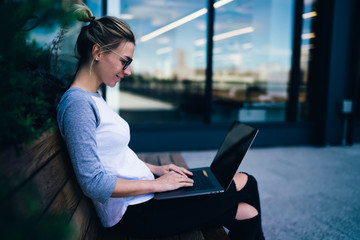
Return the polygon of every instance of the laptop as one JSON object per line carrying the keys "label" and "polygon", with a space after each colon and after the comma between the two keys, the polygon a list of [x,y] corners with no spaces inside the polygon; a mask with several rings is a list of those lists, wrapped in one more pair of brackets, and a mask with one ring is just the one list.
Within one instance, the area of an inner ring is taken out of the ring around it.
{"label": "laptop", "polygon": [[168,199],[201,195],[219,193],[226,191],[229,187],[231,182],[237,171],[245,155],[252,144],[259,130],[235,120],[228,131],[224,140],[212,162],[210,167],[188,169],[193,173],[194,185],[191,187],[184,187],[171,191],[155,193],[155,199],[161,200],[162,199]]}

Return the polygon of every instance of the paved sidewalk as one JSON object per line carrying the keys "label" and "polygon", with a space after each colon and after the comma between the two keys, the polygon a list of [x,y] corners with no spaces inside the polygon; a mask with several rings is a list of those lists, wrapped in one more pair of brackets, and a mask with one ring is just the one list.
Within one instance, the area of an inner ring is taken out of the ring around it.
{"label": "paved sidewalk", "polygon": [[[256,177],[259,185],[262,208],[264,234],[267,240],[335,239],[348,240],[360,239],[360,143],[350,146],[307,147],[309,146],[291,147],[251,148],[239,170],[248,172]],[[217,151],[200,151],[198,152],[181,152],[190,167],[198,167],[210,164]]]}

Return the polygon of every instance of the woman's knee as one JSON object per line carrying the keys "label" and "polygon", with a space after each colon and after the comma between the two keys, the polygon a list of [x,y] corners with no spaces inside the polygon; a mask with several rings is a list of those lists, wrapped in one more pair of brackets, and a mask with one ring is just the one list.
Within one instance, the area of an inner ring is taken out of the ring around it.
{"label": "woman's knee", "polygon": [[248,180],[248,175],[244,173],[236,173],[233,179],[235,183],[236,189],[238,191],[240,191],[246,184]]}
{"label": "woman's knee", "polygon": [[237,212],[235,218],[237,220],[243,220],[252,218],[258,215],[258,212],[256,208],[247,203],[239,203],[238,205]]}

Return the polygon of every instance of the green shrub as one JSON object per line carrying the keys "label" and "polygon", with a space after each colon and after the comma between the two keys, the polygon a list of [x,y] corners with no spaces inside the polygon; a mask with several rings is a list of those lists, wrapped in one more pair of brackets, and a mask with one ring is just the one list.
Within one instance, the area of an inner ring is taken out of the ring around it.
{"label": "green shrub", "polygon": [[0,88],[3,92],[0,95],[0,151],[10,147],[14,147],[18,149],[24,144],[30,143],[35,139],[39,137],[44,130],[50,129],[56,125],[56,105],[65,88],[67,81],[56,76],[56,67],[57,53],[63,32],[61,32],[53,42],[51,46],[39,46],[34,42],[28,42],[29,30],[38,27],[49,29],[65,24],[69,24],[71,20],[71,16],[64,11],[64,5],[61,0],[24,0],[20,1],[0,0],[0,31],[2,36],[0,39]]}
{"label": "green shrub", "polygon": [[[0,77],[0,87],[1,91],[0,98],[0,153],[9,148],[15,148],[19,151],[24,144],[28,144],[39,137],[43,131],[56,127],[56,106],[67,84],[67,80],[57,75],[57,53],[63,32],[59,33],[50,46],[40,46],[28,39],[29,31],[35,28],[51,29],[66,24],[70,24],[71,16],[66,14],[62,0],[0,0]],[[69,239],[72,235],[72,229],[68,224],[69,216],[42,216],[41,199],[35,186],[26,186],[24,191],[14,193],[15,196],[8,196],[7,192],[14,188],[13,183],[15,179],[6,179],[0,178],[0,239]]]}

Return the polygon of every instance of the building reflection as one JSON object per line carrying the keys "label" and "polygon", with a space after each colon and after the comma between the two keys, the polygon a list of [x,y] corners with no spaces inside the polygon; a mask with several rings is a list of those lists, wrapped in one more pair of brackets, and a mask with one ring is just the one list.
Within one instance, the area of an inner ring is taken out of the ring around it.
{"label": "building reflection", "polygon": [[[245,0],[239,1],[222,0],[215,2],[214,44],[213,53],[212,100],[212,121],[217,122],[228,122],[234,120],[263,122],[268,121],[285,121],[285,104],[288,98],[288,86],[291,56],[292,9],[293,5],[292,1],[285,3],[274,1]],[[121,1],[119,16],[125,16],[138,38],[134,60],[133,75],[121,82],[120,90],[165,102],[175,107],[170,111],[179,112],[175,118],[162,119],[163,122],[180,121],[203,121],[204,109],[206,59],[207,1],[190,2],[166,1],[161,9],[156,9],[155,14],[140,15],[136,10],[141,9],[142,12],[156,8],[158,2],[128,1]],[[121,103],[117,108],[132,121],[130,115],[141,109],[121,109]],[[144,106],[143,113],[148,112]],[[112,1],[107,1],[110,6]],[[145,116],[144,121],[149,121]]]}

